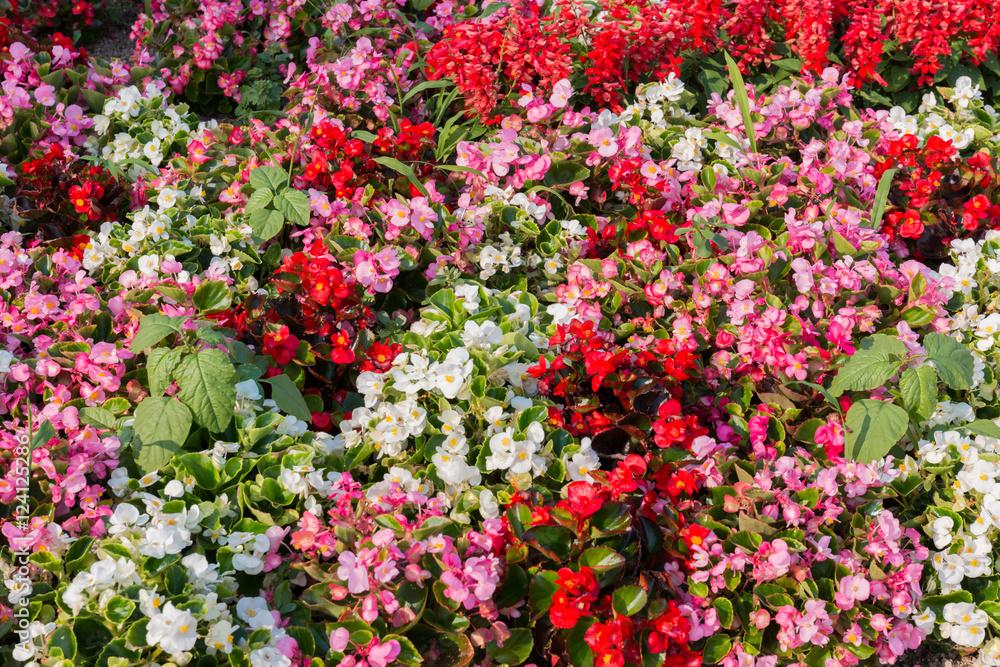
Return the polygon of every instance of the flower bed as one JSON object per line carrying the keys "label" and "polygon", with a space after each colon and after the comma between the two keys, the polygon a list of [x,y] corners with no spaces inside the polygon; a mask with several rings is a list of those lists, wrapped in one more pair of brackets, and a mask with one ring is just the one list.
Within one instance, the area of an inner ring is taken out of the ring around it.
{"label": "flower bed", "polygon": [[646,3],[461,5],[457,3],[153,2],[135,24],[133,65],[92,60],[81,45],[20,12],[0,43],[5,96],[0,103],[0,492],[3,659],[33,665],[490,665],[824,667],[905,663],[918,646],[973,654],[985,666],[1000,661],[1000,587],[991,556],[1000,531],[997,285],[1000,256],[997,113],[991,105],[997,21],[990,3],[963,2],[917,11],[911,3]]}

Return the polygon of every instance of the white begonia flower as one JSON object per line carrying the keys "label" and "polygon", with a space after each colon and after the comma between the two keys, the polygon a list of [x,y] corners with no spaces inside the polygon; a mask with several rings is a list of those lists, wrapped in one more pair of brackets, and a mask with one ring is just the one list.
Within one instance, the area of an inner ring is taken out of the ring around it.
{"label": "white begonia flower", "polygon": [[152,616],[146,630],[146,636],[148,644],[157,644],[168,654],[175,655],[192,650],[197,640],[197,621],[190,612],[177,609],[171,602],[166,602],[162,612]]}
{"label": "white begonia flower", "polygon": [[169,481],[162,492],[168,497],[175,498],[183,497],[185,491],[183,483],[177,479]]}
{"label": "white begonia flower", "polygon": [[486,321],[481,324],[469,320],[465,322],[461,340],[468,348],[489,349],[490,347],[502,345],[503,340],[503,332],[497,324],[491,321]]}
{"label": "white begonia flower", "polygon": [[925,113],[936,106],[937,106],[937,98],[933,92],[926,92],[921,99],[921,103],[918,108],[918,113]]}
{"label": "white begonia flower", "polygon": [[976,608],[974,603],[949,603],[944,606],[943,615],[946,621],[951,624],[950,633],[950,639],[960,646],[972,647],[979,646],[985,639],[985,631],[989,620],[986,613]]}
{"label": "white begonia flower", "polygon": [[954,521],[951,517],[945,516],[936,518],[932,524],[935,547],[941,549],[950,544],[953,538],[952,533],[954,526]]}
{"label": "white begonia flower", "polygon": [[291,667],[292,663],[291,659],[284,655],[277,647],[270,646],[267,646],[251,651],[249,656],[251,667]]}
{"label": "white begonia flower", "polygon": [[229,252],[231,246],[224,234],[222,237],[216,236],[213,232],[210,236],[210,240],[209,247],[214,256],[219,256]]}
{"label": "white begonia flower", "polygon": [[935,613],[932,610],[928,609],[917,615],[911,616],[911,622],[918,628],[928,633],[932,631],[937,617]]}
{"label": "white begonia flower", "polygon": [[221,652],[227,654],[231,653],[233,646],[233,635],[237,628],[228,621],[224,620],[220,620],[211,629],[205,641],[209,654],[215,654]]}
{"label": "white begonia flower", "polygon": [[138,267],[140,272],[147,277],[155,277],[158,275],[159,263],[159,255],[144,255],[138,259]]}

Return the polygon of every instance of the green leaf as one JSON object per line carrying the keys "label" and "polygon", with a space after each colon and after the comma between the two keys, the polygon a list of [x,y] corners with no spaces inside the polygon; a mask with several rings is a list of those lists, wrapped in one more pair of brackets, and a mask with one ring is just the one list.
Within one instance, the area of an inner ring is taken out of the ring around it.
{"label": "green leaf", "polygon": [[220,475],[211,458],[205,454],[199,453],[188,453],[179,457],[179,461],[190,473],[194,477],[198,487],[207,490],[213,490],[220,484]]}
{"label": "green leaf", "polygon": [[185,405],[171,398],[163,397],[148,397],[139,404],[134,414],[134,426],[133,447],[137,464],[146,472],[157,470],[167,465],[175,453],[180,450],[188,435],[192,422],[191,412]]}
{"label": "green leaf", "polygon": [[838,396],[847,390],[871,390],[883,386],[897,371],[904,362],[875,346],[866,349],[858,349],[850,358],[844,366],[839,369],[830,388],[831,393]]}
{"label": "green leaf", "polygon": [[963,426],[973,433],[994,438],[1000,438],[1000,428],[994,421],[986,419],[977,419]]}
{"label": "green leaf", "polygon": [[104,429],[114,429],[117,419],[111,411],[101,408],[88,406],[80,409],[78,415],[80,422]]}
{"label": "green leaf", "polygon": [[270,188],[262,188],[254,191],[250,196],[245,207],[245,213],[250,214],[267,207],[271,203],[274,193]]}
{"label": "green leaf", "polygon": [[582,181],[590,177],[591,173],[587,167],[572,161],[566,160],[554,160],[544,177],[543,182],[546,186],[551,187],[561,185],[567,185],[575,182]]}
{"label": "green leaf", "polygon": [[713,605],[716,610],[718,619],[723,628],[731,629],[734,616],[734,610],[731,601],[724,597],[720,597],[713,600]]}
{"label": "green leaf", "polygon": [[140,327],[133,339],[130,348],[134,353],[156,345],[170,334],[179,333],[187,317],[183,316],[168,317],[160,314],[151,314],[143,317],[140,323]]}
{"label": "green leaf", "polygon": [[487,652],[496,664],[519,665],[527,660],[533,648],[533,636],[531,630],[527,628],[511,628],[509,637],[503,641],[503,647],[499,646],[497,642],[492,641],[487,644]]}
{"label": "green leaf", "polygon": [[929,333],[924,338],[923,343],[929,362],[933,363],[942,381],[952,389],[962,390],[971,388],[974,368],[974,359],[970,351],[955,339],[945,335],[936,333]]}
{"label": "green leaf", "polygon": [[161,396],[172,381],[172,374],[184,354],[180,348],[169,349],[165,348],[156,348],[151,351],[148,357],[147,370],[147,377],[151,395],[156,396]]}
{"label": "green leaf", "polygon": [[638,586],[624,586],[614,591],[613,598],[613,607],[616,613],[621,616],[631,616],[639,612],[645,607],[647,600],[647,596],[646,591]]}
{"label": "green leaf", "polygon": [[730,651],[731,645],[729,637],[724,634],[714,634],[707,639],[703,652],[703,660],[705,664],[715,664],[722,660]]}
{"label": "green leaf", "polygon": [[175,370],[174,375],[179,387],[178,398],[191,409],[197,423],[214,433],[222,432],[229,425],[234,415],[236,395],[235,385],[238,381],[238,377],[227,355],[219,349],[204,349],[196,354],[186,355]]}
{"label": "green leaf", "polygon": [[287,186],[288,180],[286,172],[278,167],[272,166],[259,166],[250,172],[249,183],[252,187],[258,190],[266,188],[277,191]]}
{"label": "green leaf", "polygon": [[881,229],[881,221],[884,215],[886,204],[892,181],[897,169],[893,168],[885,171],[880,179],[873,206],[871,213],[871,221],[870,228],[877,230]]}
{"label": "green leaf", "polygon": [[282,230],[285,220],[284,216],[280,211],[269,209],[264,209],[256,211],[250,215],[250,225],[253,231],[255,242],[260,243],[269,240],[278,234]]}
{"label": "green leaf", "polygon": [[625,558],[610,548],[597,546],[587,549],[579,556],[579,566],[591,568],[602,587],[614,581],[621,575],[621,571],[626,562]]}
{"label": "green leaf", "polygon": [[275,195],[273,201],[274,207],[284,215],[285,219],[301,226],[307,225],[309,222],[311,209],[308,196],[297,190],[289,188],[279,194]]}
{"label": "green leaf", "polygon": [[[29,448],[31,452],[47,444],[50,440],[56,436],[56,432],[50,421],[46,419],[32,434],[29,443]],[[28,462],[32,461],[29,455]]]}
{"label": "green leaf", "polygon": [[382,157],[373,158],[375,162],[389,168],[406,177],[423,196],[429,198],[429,193],[426,188],[419,180],[411,168],[405,164],[393,158]]}
{"label": "green leaf", "polygon": [[[448,79],[439,79],[441,80],[428,81],[424,81],[412,87],[405,95],[400,102],[400,106],[403,106],[416,95],[425,90],[439,88],[443,88],[454,84]],[[352,132],[352,136],[357,134],[357,131]]]}
{"label": "green leaf", "polygon": [[294,416],[306,422],[311,422],[311,413],[301,393],[291,378],[284,374],[262,379],[261,382],[269,383],[272,389],[271,397],[281,411]]}
{"label": "green leaf", "polygon": [[846,417],[846,426],[849,430],[846,436],[846,456],[863,463],[868,463],[883,458],[905,433],[909,420],[906,411],[894,404],[876,400],[864,399],[853,404]]}
{"label": "green leaf", "polygon": [[77,642],[71,628],[68,624],[63,624],[58,626],[49,639],[48,645],[51,647],[57,647],[61,649],[63,653],[63,657],[68,660],[72,660],[76,657],[77,651]]}
{"label": "green leaf", "polygon": [[749,99],[745,87],[744,81],[737,65],[728,52],[724,52],[726,62],[728,71],[733,84],[734,94],[734,98],[741,113],[746,135],[749,142],[750,151],[757,154],[757,146],[754,127],[749,105]]}
{"label": "green leaf", "polygon": [[195,291],[193,297],[193,302],[195,307],[202,312],[212,313],[222,311],[230,307],[231,301],[230,288],[222,281],[206,281],[199,285]]}
{"label": "green leaf", "polygon": [[112,623],[116,625],[122,623],[129,618],[134,611],[136,606],[133,601],[119,595],[115,595],[108,601],[104,616]]}
{"label": "green leaf", "polygon": [[933,368],[929,366],[922,366],[905,370],[900,378],[900,388],[904,404],[907,410],[915,414],[922,420],[928,419],[935,409],[937,402],[937,376]]}

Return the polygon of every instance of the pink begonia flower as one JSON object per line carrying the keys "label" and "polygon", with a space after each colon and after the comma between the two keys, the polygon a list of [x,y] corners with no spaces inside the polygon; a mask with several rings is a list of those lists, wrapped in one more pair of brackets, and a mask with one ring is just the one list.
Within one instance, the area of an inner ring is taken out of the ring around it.
{"label": "pink begonia flower", "polygon": [[48,84],[42,84],[34,91],[34,97],[37,102],[45,106],[52,106],[56,103],[55,94],[55,88]]}
{"label": "pink begonia flower", "polygon": [[572,85],[569,79],[564,78],[556,82],[553,86],[553,91],[549,99],[549,103],[553,106],[559,109],[563,109],[567,106],[569,99],[574,93]]}
{"label": "pink begonia flower", "polygon": [[369,650],[367,659],[370,664],[376,667],[386,667],[396,659],[401,654],[401,646],[397,640],[390,640],[383,644],[378,644],[376,639],[372,641],[376,644]]}
{"label": "pink begonia flower", "polygon": [[330,647],[332,651],[343,653],[348,645],[350,637],[350,632],[347,628],[341,627],[333,631],[330,636]]}
{"label": "pink begonia flower", "polygon": [[614,156],[618,151],[619,147],[614,135],[614,131],[609,127],[603,127],[591,131],[586,141],[591,145],[597,147],[597,153],[602,157],[608,158]]}
{"label": "pink begonia flower", "polygon": [[338,570],[337,574],[338,578],[347,582],[349,591],[354,595],[365,592],[370,589],[367,566],[358,563],[358,558],[353,552],[345,551],[339,555],[338,561],[341,566]]}

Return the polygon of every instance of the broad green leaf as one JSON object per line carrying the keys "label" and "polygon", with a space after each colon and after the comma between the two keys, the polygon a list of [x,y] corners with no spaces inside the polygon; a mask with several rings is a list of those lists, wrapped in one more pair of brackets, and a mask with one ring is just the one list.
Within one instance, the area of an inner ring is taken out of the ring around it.
{"label": "broad green leaf", "polygon": [[48,644],[51,647],[58,647],[62,650],[64,658],[68,660],[72,660],[76,657],[77,649],[77,642],[69,624],[63,624],[58,626],[49,639]]}
{"label": "broad green leaf", "polygon": [[572,161],[566,160],[555,160],[552,164],[544,176],[543,183],[547,186],[551,187],[561,185],[567,185],[575,182],[582,181],[590,177],[591,173],[587,167]]}
{"label": "broad green leaf", "polygon": [[730,629],[732,626],[734,614],[733,606],[730,600],[724,597],[719,597],[712,602],[717,614],[718,619],[723,628]]}
{"label": "broad green leaf", "polygon": [[151,396],[161,396],[173,380],[172,374],[184,354],[180,348],[169,349],[163,348],[157,348],[150,351],[147,366],[147,377]]}
{"label": "broad green leaf", "polygon": [[209,313],[221,311],[227,309],[231,303],[230,288],[222,281],[206,281],[199,285],[195,291],[193,297],[194,306],[200,311]]}
{"label": "broad green leaf", "polygon": [[197,423],[214,433],[223,432],[233,418],[236,396],[235,385],[238,381],[238,377],[227,355],[219,349],[211,348],[184,357],[174,372],[174,376],[180,389],[177,396],[191,409]]}
{"label": "broad green leaf", "polygon": [[874,349],[880,350],[888,354],[903,357],[907,354],[907,349],[904,343],[895,336],[884,334],[873,334],[861,340],[858,347],[863,350]]}
{"label": "broad green leaf", "polygon": [[191,411],[179,401],[166,397],[148,397],[139,404],[134,414],[134,428],[133,445],[135,461],[144,472],[155,471],[167,465],[175,453],[180,450],[188,435],[192,422]]}
{"label": "broad green leaf", "polygon": [[[44,446],[52,439],[56,436],[56,432],[50,421],[47,418],[41,425],[37,425],[32,432],[29,443],[29,447],[32,452],[39,448]],[[29,462],[31,461],[29,456]]]}
{"label": "broad green leaf", "polygon": [[922,366],[915,368],[910,368],[904,371],[900,378],[900,388],[904,404],[907,410],[915,414],[922,420],[928,419],[936,407],[938,395],[937,390],[937,376],[933,368],[929,366]]}
{"label": "broad green leaf", "polygon": [[134,611],[136,607],[135,603],[129,599],[119,595],[114,595],[108,602],[105,611],[105,617],[112,623],[116,625],[122,623],[129,618]]}
{"label": "broad green leaf", "polygon": [[294,416],[306,422],[311,422],[311,413],[299,389],[288,375],[282,374],[268,378],[262,378],[261,382],[269,383],[272,389],[271,397],[281,411]]}
{"label": "broad green leaf", "polygon": [[1000,427],[994,421],[986,419],[977,419],[965,425],[965,428],[976,434],[994,438],[1000,438]]}
{"label": "broad green leaf", "polygon": [[945,335],[936,333],[929,333],[924,338],[923,342],[928,361],[933,363],[942,381],[952,389],[962,390],[971,388],[974,368],[974,359],[970,351],[955,339]]}
{"label": "broad green leaf", "polygon": [[724,634],[715,634],[709,637],[702,652],[703,656],[703,660],[705,664],[715,664],[722,660],[730,651],[731,645],[729,637]]}
{"label": "broad green leaf", "polygon": [[266,188],[277,191],[283,188],[287,185],[288,181],[287,175],[285,171],[275,166],[259,166],[250,172],[249,183],[252,187],[258,190]]}
{"label": "broad green leaf", "polygon": [[78,414],[79,420],[83,423],[95,426],[104,429],[114,429],[117,419],[111,411],[101,408],[88,406],[80,409]]}
{"label": "broad green leaf", "polygon": [[846,426],[849,431],[846,435],[846,456],[863,463],[868,463],[883,458],[905,433],[909,420],[906,411],[891,403],[867,399],[863,399],[853,404],[846,416]]}
{"label": "broad green leaf", "polygon": [[623,586],[614,591],[613,598],[613,607],[616,613],[621,616],[633,616],[645,607],[647,600],[647,595],[645,590],[638,586]]}
{"label": "broad green leaf", "polygon": [[289,188],[279,194],[275,195],[273,201],[274,207],[284,215],[285,219],[301,226],[308,225],[310,217],[310,204],[308,196],[297,190]]}
{"label": "broad green leaf", "polygon": [[259,243],[269,240],[278,234],[282,230],[285,220],[284,216],[280,211],[269,209],[264,209],[256,211],[250,215],[250,225],[253,231],[255,240]]}
{"label": "broad green leaf", "polygon": [[159,314],[151,314],[143,317],[140,323],[140,327],[133,339],[131,345],[131,351],[138,352],[157,344],[169,335],[181,332],[181,327],[188,317],[182,316],[169,317]]}
{"label": "broad green leaf", "polygon": [[262,188],[254,191],[250,196],[245,207],[245,213],[250,214],[265,208],[271,203],[274,193],[270,188]]}
{"label": "broad green leaf", "polygon": [[519,665],[529,658],[533,647],[533,636],[531,630],[527,628],[511,628],[509,637],[503,641],[501,647],[496,641],[492,641],[487,644],[487,652],[496,664]]}
{"label": "broad green leaf", "polygon": [[904,362],[876,347],[872,347],[868,349],[859,349],[854,354],[838,372],[830,388],[831,393],[838,396],[847,390],[856,390],[863,391],[875,389],[884,385],[897,371]]}
{"label": "broad green leaf", "polygon": [[218,470],[215,466],[210,457],[201,453],[189,453],[183,455],[179,458],[180,462],[190,473],[194,477],[198,487],[207,490],[212,490],[216,488],[220,482],[220,476]]}

